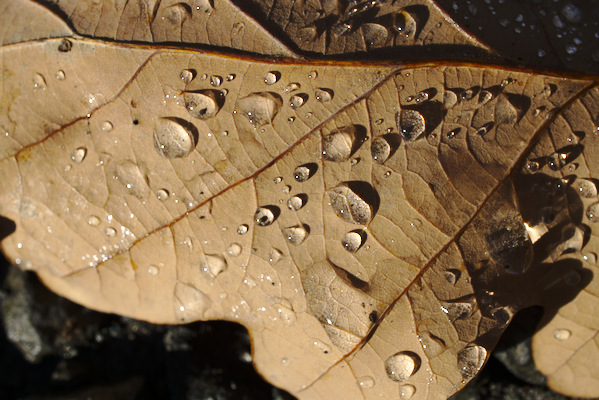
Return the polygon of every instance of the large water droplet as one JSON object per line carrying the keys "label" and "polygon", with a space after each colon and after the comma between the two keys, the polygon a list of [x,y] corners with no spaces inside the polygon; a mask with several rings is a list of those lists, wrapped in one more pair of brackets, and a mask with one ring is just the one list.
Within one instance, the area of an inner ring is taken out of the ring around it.
{"label": "large water droplet", "polygon": [[500,96],[495,106],[495,122],[499,124],[512,124],[516,122],[518,117],[518,113],[515,107],[511,103],[505,96]]}
{"label": "large water droplet", "polygon": [[457,363],[458,367],[464,379],[468,379],[474,376],[482,367],[486,359],[487,351],[484,347],[477,345],[469,345],[458,352]]}
{"label": "large water droplet", "polygon": [[355,126],[351,125],[349,126],[343,127],[333,131],[329,134],[323,137],[322,146],[323,150],[322,152],[324,160],[338,162],[347,160],[351,155],[353,151],[354,144],[356,137],[356,130]]}
{"label": "large water droplet", "polygon": [[[356,224],[367,225],[371,220],[374,215],[374,211],[372,205],[369,203],[374,201],[374,199],[365,199],[351,187],[346,184],[342,184],[333,188],[327,192],[330,199],[331,205],[337,216],[346,221]],[[373,194],[377,193],[372,188]]]}
{"label": "large water droplet", "polygon": [[411,398],[415,394],[416,390],[416,389],[413,385],[407,384],[405,385],[400,385],[398,389],[399,389],[399,399],[402,400],[407,400]]}
{"label": "large water droplet", "polygon": [[577,191],[581,197],[588,198],[592,198],[598,195],[597,187],[594,181],[587,179],[581,178],[576,180],[573,186]]}
{"label": "large water droplet", "polygon": [[346,250],[351,253],[357,252],[363,243],[363,237],[364,233],[357,231],[351,231],[344,234],[341,240],[341,243]]}
{"label": "large water droplet", "polygon": [[458,100],[456,93],[452,91],[448,90],[447,89],[444,93],[444,98],[443,105],[445,109],[450,109],[452,108],[457,104]]}
{"label": "large water droplet", "polygon": [[599,202],[592,203],[594,204],[589,205],[586,211],[586,215],[589,221],[595,223],[599,222]]}
{"label": "large water droplet", "polygon": [[79,147],[73,151],[71,155],[71,159],[76,163],[80,163],[85,159],[87,152],[87,148],[85,147]]}
{"label": "large water droplet", "polygon": [[314,94],[317,101],[324,103],[330,102],[332,100],[334,93],[331,89],[320,88],[315,90]]}
{"label": "large water droplet", "polygon": [[191,116],[204,120],[213,117],[218,113],[223,103],[222,92],[215,90],[211,90],[203,90],[191,92],[184,92],[183,96],[186,108]]}
{"label": "large water droplet", "polygon": [[391,152],[391,146],[387,140],[383,137],[378,137],[372,141],[371,146],[371,154],[374,161],[379,164],[384,164],[388,158]]}
{"label": "large water droplet", "polygon": [[532,243],[528,235],[525,225],[519,213],[506,217],[491,227],[491,230],[486,237],[487,247],[493,260],[506,269],[507,272],[517,274],[525,272],[531,264],[533,256],[533,250]]}
{"label": "large water droplet", "polygon": [[402,11],[394,15],[393,20],[393,27],[397,33],[407,38],[415,35],[417,31],[417,25],[416,21],[412,15],[403,9]]}
{"label": "large water droplet", "polygon": [[276,83],[280,78],[281,75],[280,72],[276,71],[269,71],[271,72],[267,72],[264,77],[264,83],[268,85],[272,85]]}
{"label": "large water droplet", "polygon": [[421,358],[415,353],[406,351],[404,352],[400,352],[393,355],[386,359],[384,363],[385,369],[388,376],[391,380],[398,382],[403,382],[409,379],[419,368],[421,363]]}
{"label": "large water droplet", "polygon": [[289,102],[289,106],[293,109],[295,110],[299,108],[304,105],[308,98],[307,94],[303,93],[299,93],[290,97]]}
{"label": "large water droplet", "polygon": [[283,102],[282,99],[278,94],[270,92],[259,92],[257,93],[253,93],[245,97],[238,100],[237,107],[237,111],[246,117],[256,128],[271,123],[279,111]]}
{"label": "large water droplet", "polygon": [[396,122],[398,129],[402,136],[406,141],[414,141],[424,133],[425,129],[425,120],[422,114],[415,110],[403,110],[400,112],[396,113]]}
{"label": "large water droplet", "polygon": [[291,227],[283,228],[282,233],[287,242],[294,245],[299,245],[305,241],[309,234],[309,231],[306,225],[297,225]]}
{"label": "large water droplet", "polygon": [[300,84],[296,82],[291,82],[293,83],[289,83],[284,89],[285,94],[286,93],[290,93],[298,90],[302,87],[301,86]]}
{"label": "large water droplet", "polygon": [[254,220],[257,225],[262,226],[267,226],[272,224],[276,218],[275,214],[272,207],[259,207],[256,212],[254,216]]}
{"label": "large water droplet", "polygon": [[283,255],[281,251],[275,248],[272,248],[269,253],[269,260],[268,260],[271,265],[275,265],[282,257]]}
{"label": "large water droplet", "polygon": [[289,198],[287,204],[287,205],[290,210],[297,211],[301,209],[304,205],[305,204],[305,200],[308,197],[304,194],[298,194],[300,195],[295,195]]}
{"label": "large water droplet", "polygon": [[364,23],[361,27],[363,35],[365,41],[367,46],[372,47],[378,47],[382,46],[386,43],[388,36],[388,31],[386,27],[382,25],[375,23]]}
{"label": "large water droplet", "polygon": [[193,126],[185,121],[173,118],[160,118],[156,124],[154,131],[155,148],[161,155],[167,158],[178,158],[186,156],[192,152],[196,145],[197,137],[197,132]]}
{"label": "large water droplet", "polygon": [[215,277],[227,270],[228,266],[226,259],[222,255],[210,254],[205,254],[205,264],[203,268],[204,270],[209,271],[211,275]]}

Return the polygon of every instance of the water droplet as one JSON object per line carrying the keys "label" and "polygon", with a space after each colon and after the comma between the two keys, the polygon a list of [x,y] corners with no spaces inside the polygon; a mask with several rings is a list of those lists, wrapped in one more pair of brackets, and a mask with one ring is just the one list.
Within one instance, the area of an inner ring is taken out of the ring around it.
{"label": "water droplet", "polygon": [[99,226],[101,222],[100,218],[94,215],[92,215],[88,217],[87,222],[90,226]]}
{"label": "water droplet", "polygon": [[103,121],[100,126],[102,130],[102,131],[107,132],[111,131],[113,128],[113,124],[109,121]]}
{"label": "water droplet", "polygon": [[289,122],[287,123],[292,123],[294,122],[296,118],[294,116],[290,116],[287,121]]}
{"label": "water droplet", "polygon": [[355,126],[352,125],[343,127],[333,131],[329,134],[324,136],[322,142],[322,147],[323,149],[322,153],[325,160],[336,162],[344,161],[348,159],[352,153],[355,139],[356,137],[356,130]]}
{"label": "water droplet", "polygon": [[294,179],[298,182],[304,182],[310,178],[312,174],[312,169],[310,164],[305,164],[295,168],[294,173]]}
{"label": "water droplet", "polygon": [[375,122],[375,126],[376,124],[377,126],[382,124],[384,121],[384,119],[383,118],[379,118],[381,119],[377,119]]}
{"label": "water droplet", "polygon": [[404,10],[394,15],[393,20],[393,27],[397,33],[407,38],[414,36],[417,31],[417,25],[416,21],[411,14]]}
{"label": "water droplet", "polygon": [[289,198],[287,204],[288,208],[291,210],[297,211],[301,209],[304,205],[304,201],[305,195],[296,195]]}
{"label": "water droplet", "polygon": [[105,229],[105,232],[106,236],[111,237],[117,236],[116,235],[116,230],[114,228],[110,227],[109,227]]}
{"label": "water droplet", "polygon": [[232,257],[236,257],[240,255],[242,251],[242,246],[238,243],[234,243],[230,244],[226,251],[228,255]]}
{"label": "water droplet", "polygon": [[156,276],[159,272],[159,268],[158,266],[154,264],[150,264],[148,267],[147,271],[149,275]]}
{"label": "water droplet", "polygon": [[326,103],[331,101],[334,95],[334,93],[331,89],[319,88],[320,89],[316,89],[314,93],[315,95],[316,100],[322,103]]}
{"label": "water droplet", "polygon": [[159,154],[169,159],[182,157],[186,156],[192,152],[196,145],[196,139],[190,128],[189,124],[186,126],[179,122],[179,120],[164,118],[160,118],[157,123],[154,130],[154,135],[155,147]]}
{"label": "water droplet", "polygon": [[304,105],[307,99],[307,95],[302,93],[299,94],[291,96],[288,103],[291,108],[295,110],[299,108]]}
{"label": "water droplet", "polygon": [[557,171],[561,169],[567,162],[567,154],[565,153],[561,153],[557,152],[550,155],[547,159],[547,164],[551,170]]}
{"label": "water droplet", "polygon": [[357,252],[363,243],[363,239],[361,233],[357,231],[351,231],[344,234],[341,240],[341,243],[346,250],[351,253]]}
{"label": "water droplet", "polygon": [[156,191],[156,197],[161,201],[166,201],[169,197],[170,194],[169,194],[168,190],[164,189],[160,189]]}
{"label": "water droplet", "polygon": [[226,78],[226,81],[233,81],[236,77],[236,75],[234,74],[228,74]]}
{"label": "water droplet", "polygon": [[402,400],[407,400],[411,398],[415,394],[416,390],[415,386],[408,384],[404,384],[406,385],[400,385],[398,389],[399,389],[399,399]]}
{"label": "water droplet", "polygon": [[[221,273],[226,271],[228,267],[227,261],[222,255],[210,254],[205,254],[205,264],[202,268],[207,271],[213,276],[216,277]],[[241,252],[241,246],[237,245],[239,246],[239,252]]]}
{"label": "water droplet", "polygon": [[386,139],[382,137],[378,137],[372,141],[371,146],[371,153],[373,160],[379,164],[384,164],[387,160],[391,152],[391,147],[389,143]]}
{"label": "water droplet", "polygon": [[282,182],[282,177],[280,176],[276,177],[273,180],[274,183],[277,184]]}
{"label": "water droplet", "polygon": [[540,164],[536,161],[528,160],[525,165],[526,170],[527,172],[532,174],[536,173],[539,169],[540,168]]}
{"label": "water droplet", "polygon": [[249,229],[249,226],[246,224],[242,224],[238,226],[237,231],[238,234],[243,235],[247,233]]}
{"label": "water droplet", "polygon": [[364,389],[368,389],[374,387],[375,383],[374,379],[370,376],[365,376],[363,377],[358,379],[356,382],[359,387]]}
{"label": "water droplet", "polygon": [[217,87],[218,87],[222,84],[223,80],[221,76],[216,75],[212,75],[210,78],[210,82],[212,86]]}
{"label": "water droplet", "polygon": [[282,256],[282,252],[279,250],[275,248],[272,248],[270,251],[269,256],[269,260],[268,260],[271,265],[274,265],[280,260]]}
{"label": "water droplet", "polygon": [[361,25],[361,28],[366,45],[370,47],[378,47],[382,46],[386,43],[388,36],[388,31],[385,26],[375,23],[365,23]]}
{"label": "water droplet", "polygon": [[597,260],[597,256],[595,253],[591,252],[583,255],[583,260],[590,264],[596,264]]}
{"label": "water droplet", "polygon": [[425,91],[421,91],[414,96],[414,100],[416,103],[420,103],[425,102],[429,100],[429,92]]}
{"label": "water droplet", "polygon": [[407,141],[414,141],[424,133],[425,129],[425,120],[421,113],[415,110],[403,110],[400,112],[396,113],[396,123],[399,130],[403,138]]}
{"label": "water droplet", "polygon": [[493,94],[490,92],[486,90],[484,90],[480,92],[478,101],[479,105],[483,105],[492,100],[493,98]]}
{"label": "water droplet", "polygon": [[342,184],[333,188],[327,192],[330,199],[331,205],[337,216],[346,221],[357,224],[367,225],[373,217],[374,211],[371,205],[355,191],[346,184]]}
{"label": "water droplet", "polygon": [[282,193],[287,194],[289,194],[291,190],[291,186],[287,185],[285,185],[282,190]]}
{"label": "water droplet", "polygon": [[419,369],[421,362],[420,357],[415,353],[406,351],[404,352],[400,352],[393,355],[386,359],[384,363],[385,369],[387,374],[390,379],[396,382],[403,382],[407,380]]}
{"label": "water droplet", "polygon": [[566,329],[555,329],[553,332],[555,339],[562,341],[564,341],[570,338],[572,333],[571,332],[570,330]]}
{"label": "water droplet", "polygon": [[256,128],[271,123],[280,109],[282,104],[282,99],[278,94],[270,92],[259,92],[257,93],[253,93],[239,100],[237,104],[238,111],[248,119]]}
{"label": "water droplet", "polygon": [[87,152],[87,148],[85,147],[79,147],[72,152],[71,157],[72,161],[76,163],[80,163],[85,159]]}
{"label": "water droplet", "polygon": [[429,332],[426,332],[419,336],[419,339],[426,354],[430,357],[435,357],[442,353],[446,348],[446,344],[442,339],[435,335]]}
{"label": "water droplet", "polygon": [[45,90],[47,86],[46,83],[45,79],[41,74],[37,73],[33,75],[33,83],[34,89],[38,89]]}
{"label": "water droplet", "polygon": [[180,72],[180,79],[186,84],[190,83],[195,77],[196,76],[196,72],[195,70],[185,69]]}
{"label": "water droplet", "polygon": [[284,89],[285,94],[286,93],[290,93],[294,91],[298,90],[302,87],[301,86],[299,83],[291,82],[293,83],[289,83]]}
{"label": "water droplet", "polygon": [[318,75],[317,71],[313,70],[314,71],[310,71],[307,76],[308,76],[309,79],[313,80],[317,78],[318,76]]}
{"label": "water droplet", "polygon": [[118,164],[114,170],[113,177],[125,188],[127,193],[141,199],[145,198],[150,192],[147,181],[147,178],[137,165],[131,161],[125,161]]}
{"label": "water droplet", "polygon": [[65,80],[66,76],[65,72],[62,70],[60,70],[56,72],[55,78],[58,80]]}
{"label": "water droplet", "polygon": [[592,198],[597,196],[598,192],[597,187],[594,181],[589,179],[581,178],[575,181],[574,186],[577,191],[581,197],[588,198]]}
{"label": "water droplet", "polygon": [[221,93],[215,90],[203,90],[192,92],[184,92],[183,97],[186,109],[188,110],[189,114],[196,118],[203,120],[213,117],[218,113],[221,107],[220,99]]}
{"label": "water droplet", "polygon": [[450,109],[454,107],[457,104],[458,100],[456,93],[448,90],[444,92],[444,108],[446,109]]}
{"label": "water droplet", "polygon": [[517,121],[518,113],[516,109],[508,99],[504,96],[500,96],[495,106],[495,114],[494,112],[495,119],[496,124],[513,124]]}
{"label": "water droplet", "polygon": [[298,245],[302,244],[309,235],[309,231],[305,225],[298,225],[290,227],[282,228],[282,233],[287,242],[294,245]]}
{"label": "water droplet", "polygon": [[261,207],[259,208],[258,208],[254,216],[254,220],[257,225],[262,226],[266,226],[270,225],[274,222],[275,218],[275,216],[271,208],[267,207]]}
{"label": "water droplet", "polygon": [[590,222],[596,223],[599,222],[599,202],[592,203],[594,204],[589,205],[586,211],[586,215]]}
{"label": "water droplet", "polygon": [[464,379],[468,379],[474,376],[482,367],[486,359],[487,351],[484,347],[477,345],[469,345],[458,352],[457,363],[460,371]]}
{"label": "water droplet", "polygon": [[276,71],[269,71],[271,72],[267,72],[264,77],[264,83],[268,85],[272,85],[276,83],[280,78],[281,75],[280,72]]}
{"label": "water droplet", "polygon": [[459,319],[465,319],[470,316],[473,310],[473,305],[467,302],[441,302],[441,309],[448,317],[452,322]]}
{"label": "water droplet", "polygon": [[452,284],[450,285],[455,285],[461,274],[460,270],[450,269],[445,271],[444,272],[443,274],[448,283]]}

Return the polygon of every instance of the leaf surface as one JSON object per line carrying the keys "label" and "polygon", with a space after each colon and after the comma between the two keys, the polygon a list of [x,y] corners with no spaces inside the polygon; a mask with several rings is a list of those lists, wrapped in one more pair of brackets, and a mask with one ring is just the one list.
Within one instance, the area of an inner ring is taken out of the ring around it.
{"label": "leaf surface", "polygon": [[[151,2],[100,4],[103,10],[87,9],[97,3],[58,1],[52,14],[34,3],[25,2],[33,19],[54,21],[40,32],[4,34],[2,88],[0,108],[0,178],[7,189],[0,194],[0,213],[16,223],[16,231],[1,242],[6,255],[24,268],[33,269],[54,290],[88,307],[164,324],[221,318],[242,323],[251,331],[254,364],[268,380],[303,399],[445,398],[464,386],[482,367],[499,337],[517,311],[538,303],[545,307],[544,326],[534,340],[536,360],[554,388],[577,395],[596,396],[598,381],[589,355],[596,347],[597,322],[590,311],[595,306],[595,240],[591,228],[599,211],[595,182],[598,102],[594,80],[523,71],[478,63],[411,63],[324,61],[267,58],[126,42],[203,44],[291,57],[297,56],[230,2],[194,3]],[[361,31],[332,39],[327,29],[323,46],[301,48],[290,28],[289,48],[325,54],[369,50],[357,45],[367,32]],[[484,48],[445,18],[438,44]],[[429,24],[444,16],[435,5],[422,2],[430,17],[422,32],[438,32]],[[384,16],[412,9],[402,2],[375,5]],[[236,41],[231,21],[245,21],[247,40]],[[281,24],[279,2],[270,5],[269,23]],[[87,38],[74,37],[56,15],[67,14],[72,27]],[[401,49],[431,44],[415,37],[413,43],[388,43]],[[288,6],[290,22],[299,18],[298,10]],[[177,9],[186,17],[170,22]]]}

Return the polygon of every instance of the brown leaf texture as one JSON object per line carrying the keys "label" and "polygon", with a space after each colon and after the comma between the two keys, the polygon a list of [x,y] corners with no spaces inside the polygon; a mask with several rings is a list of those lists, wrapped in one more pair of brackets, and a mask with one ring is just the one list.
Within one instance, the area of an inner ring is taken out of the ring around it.
{"label": "brown leaf texture", "polygon": [[[2,100],[0,104],[0,177],[5,189],[0,194],[0,214],[17,226],[0,244],[7,257],[23,268],[34,270],[51,289],[87,307],[159,323],[220,319],[242,323],[251,333],[254,365],[266,379],[302,399],[448,398],[476,375],[517,311],[538,304],[546,311],[533,343],[536,363],[554,389],[573,396],[599,397],[596,253],[599,245],[593,228],[599,220],[597,188],[599,95],[595,78],[511,68],[477,62],[412,62],[304,60],[311,55],[349,54],[393,49],[408,55],[416,48],[440,48],[440,54],[462,48],[494,58],[487,47],[458,27],[436,4],[427,1],[365,2],[361,3],[256,1],[253,18],[239,10],[251,7],[222,0],[113,2],[61,1],[35,3],[23,0],[5,8],[5,15],[45,22],[40,30],[22,27],[19,19],[2,34]],[[300,33],[314,24],[318,36],[306,43]],[[368,33],[387,31],[384,41],[369,44]],[[341,35],[335,27],[351,21],[352,27]]]}

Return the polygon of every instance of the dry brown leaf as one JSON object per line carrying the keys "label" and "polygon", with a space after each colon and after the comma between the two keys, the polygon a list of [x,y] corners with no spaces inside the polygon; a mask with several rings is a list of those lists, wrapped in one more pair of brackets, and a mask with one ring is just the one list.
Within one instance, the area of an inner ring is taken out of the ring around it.
{"label": "dry brown leaf", "polygon": [[[0,178],[6,189],[0,193],[0,213],[16,223],[16,231],[2,241],[3,252],[23,268],[35,270],[52,290],[91,308],[166,324],[219,318],[243,323],[251,332],[254,364],[269,381],[303,399],[445,398],[464,386],[480,369],[516,311],[537,304],[545,306],[544,326],[534,340],[535,357],[553,388],[577,396],[599,395],[599,368],[593,365],[596,348],[596,240],[591,227],[599,219],[596,184],[598,95],[594,80],[474,64],[406,64],[279,60],[120,42],[131,41],[216,45],[252,52],[296,56],[255,22],[225,1],[178,3],[164,2],[102,3],[103,11],[88,9],[97,2],[56,1],[57,15],[65,14],[78,34],[114,39],[113,43],[71,35],[59,18],[38,5],[22,0],[30,20],[50,21],[42,31],[19,31],[3,35],[0,117]],[[356,38],[366,33],[362,24],[353,32],[307,50],[323,53],[365,50]],[[462,44],[482,48],[446,19],[443,23],[454,31],[432,36],[440,44]],[[235,41],[231,22],[241,20],[249,30],[243,40]],[[428,7],[430,24],[444,17],[433,3],[419,2],[417,7]],[[409,4],[382,2],[371,7],[396,7],[401,16]],[[189,12],[165,27],[174,9]],[[425,24],[422,32],[438,32],[434,28]],[[16,15],[9,6],[4,15]]]}

